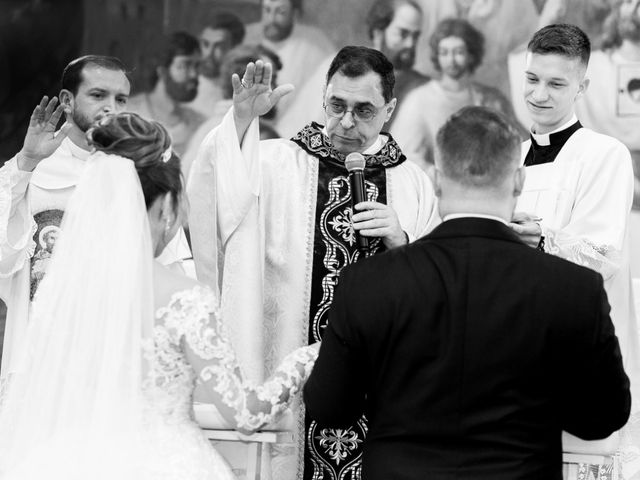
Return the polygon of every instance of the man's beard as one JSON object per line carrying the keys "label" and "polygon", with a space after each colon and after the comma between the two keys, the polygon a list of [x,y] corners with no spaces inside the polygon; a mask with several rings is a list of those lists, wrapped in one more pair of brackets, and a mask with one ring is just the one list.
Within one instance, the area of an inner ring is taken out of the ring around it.
{"label": "man's beard", "polygon": [[415,49],[409,48],[405,48],[395,53],[391,59],[392,64],[396,70],[409,70],[413,67],[415,60]]}
{"label": "man's beard", "polygon": [[396,70],[409,70],[413,67],[415,60],[415,48],[405,48],[395,51],[389,49],[385,41],[383,39],[383,44],[381,49],[382,53],[386,56],[393,65]]}
{"label": "man's beard", "polygon": [[197,87],[198,83],[197,80],[190,80],[183,82],[177,82],[172,79],[169,74],[164,77],[167,94],[174,100],[182,103],[186,103],[194,100],[197,94]]}
{"label": "man's beard", "polygon": [[287,26],[283,26],[277,25],[273,23],[268,24],[264,25],[263,30],[264,37],[273,42],[277,42],[285,39],[289,37],[293,29],[293,22]]}
{"label": "man's beard", "polygon": [[632,42],[636,43],[640,43],[640,20],[636,17],[625,17],[619,19],[618,24],[618,30],[622,39],[626,39]]}
{"label": "man's beard", "polygon": [[97,123],[104,115],[99,115],[93,120],[77,110],[73,110],[72,119],[74,123],[82,132],[86,133],[89,129],[91,127]]}

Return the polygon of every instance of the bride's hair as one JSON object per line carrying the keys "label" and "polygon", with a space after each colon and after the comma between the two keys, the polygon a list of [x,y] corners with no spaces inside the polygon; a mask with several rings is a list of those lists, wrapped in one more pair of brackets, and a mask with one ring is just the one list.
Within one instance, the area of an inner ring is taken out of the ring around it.
{"label": "bride's hair", "polygon": [[178,205],[178,201],[183,189],[183,184],[179,157],[171,150],[171,139],[166,129],[159,122],[146,120],[135,113],[125,112],[106,116],[87,132],[89,144],[97,150],[131,159],[134,163],[140,179],[147,209],[160,196],[171,192],[175,209]]}

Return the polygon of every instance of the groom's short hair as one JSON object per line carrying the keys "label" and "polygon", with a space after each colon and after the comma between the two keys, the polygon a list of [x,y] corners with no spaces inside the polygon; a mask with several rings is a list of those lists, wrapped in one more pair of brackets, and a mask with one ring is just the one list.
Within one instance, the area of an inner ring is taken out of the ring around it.
{"label": "groom's short hair", "polygon": [[436,137],[438,166],[444,175],[453,180],[469,186],[491,186],[500,184],[507,174],[515,170],[519,164],[521,138],[515,126],[502,114],[490,108],[474,106],[464,108],[453,114],[439,130]]}

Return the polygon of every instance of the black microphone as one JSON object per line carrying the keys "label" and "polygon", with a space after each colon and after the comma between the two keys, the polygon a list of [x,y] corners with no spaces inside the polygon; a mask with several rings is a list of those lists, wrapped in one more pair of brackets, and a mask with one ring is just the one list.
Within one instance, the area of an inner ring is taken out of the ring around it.
{"label": "black microphone", "polygon": [[[351,190],[352,206],[352,211],[355,215],[355,205],[367,200],[366,195],[364,176],[365,158],[361,153],[354,152],[347,155],[345,162],[345,166],[349,173],[349,177]],[[365,250],[369,248],[369,243],[368,238],[361,235],[357,231],[355,232],[358,249]]]}

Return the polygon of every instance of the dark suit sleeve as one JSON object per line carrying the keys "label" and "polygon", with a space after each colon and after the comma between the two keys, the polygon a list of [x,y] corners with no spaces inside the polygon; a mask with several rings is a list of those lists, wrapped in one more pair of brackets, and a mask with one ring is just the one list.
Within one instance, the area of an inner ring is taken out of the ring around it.
{"label": "dark suit sleeve", "polygon": [[304,388],[304,399],[307,412],[311,418],[328,427],[343,428],[351,426],[363,413],[365,394],[363,378],[363,352],[358,340],[357,330],[354,324],[357,320],[358,302],[357,290],[364,288],[365,282],[358,286],[358,282],[352,279],[351,271],[348,267],[342,272],[339,285],[330,311],[328,324],[323,337],[320,351],[312,372]]}
{"label": "dark suit sleeve", "polygon": [[609,314],[610,308],[601,275],[596,275],[596,289],[589,290],[590,295],[585,295],[585,300],[591,298],[595,301],[593,308],[596,316],[589,347],[584,353],[583,360],[577,367],[581,370],[574,377],[576,381],[567,384],[570,390],[564,392],[565,399],[563,407],[563,429],[574,435],[587,440],[604,438],[622,427],[628,420],[631,406],[630,383],[623,367],[622,357],[617,337]]}

